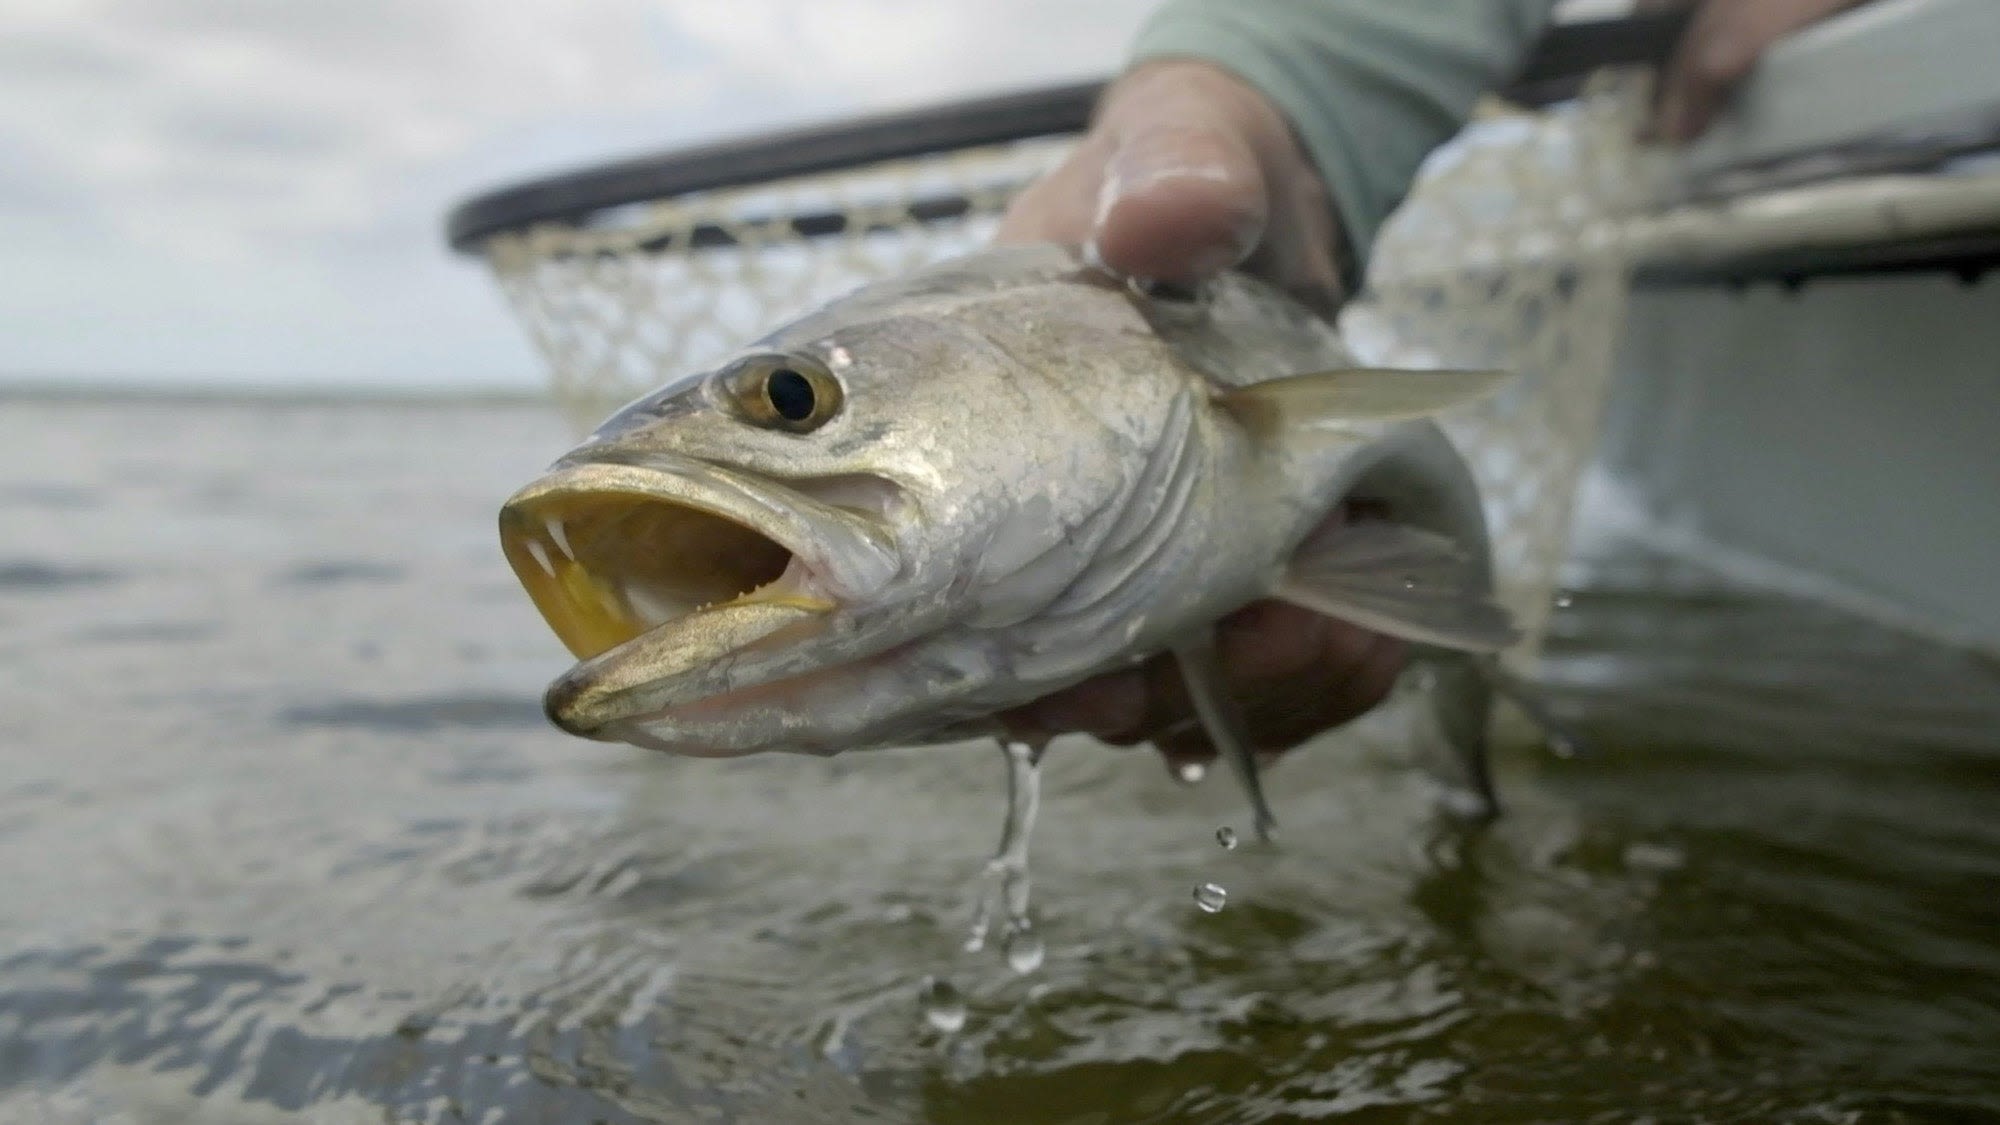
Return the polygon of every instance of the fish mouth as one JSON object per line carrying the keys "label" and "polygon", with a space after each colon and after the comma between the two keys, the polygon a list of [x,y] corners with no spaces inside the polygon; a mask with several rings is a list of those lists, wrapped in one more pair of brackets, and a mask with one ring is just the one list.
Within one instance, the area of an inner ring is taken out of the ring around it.
{"label": "fish mouth", "polygon": [[822,628],[844,599],[882,582],[895,567],[881,527],[861,514],[822,503],[806,494],[697,461],[668,468],[593,463],[559,468],[511,497],[500,511],[500,538],[507,561],[546,622],[580,663],[550,686],[543,703],[551,721],[572,734],[597,738],[610,725],[699,700],[703,669],[784,631],[802,638]]}

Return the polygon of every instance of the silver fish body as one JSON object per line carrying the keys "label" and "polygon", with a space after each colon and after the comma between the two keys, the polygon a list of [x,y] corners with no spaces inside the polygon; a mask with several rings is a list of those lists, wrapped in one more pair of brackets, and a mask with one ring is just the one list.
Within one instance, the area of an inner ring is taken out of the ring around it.
{"label": "silver fish body", "polygon": [[[1191,294],[1145,293],[1087,266],[1063,247],[995,248],[860,290],[767,336],[728,361],[631,403],[503,509],[504,549],[526,588],[581,663],[553,684],[545,702],[554,722],[573,733],[693,755],[835,751],[960,738],[994,729],[990,716],[1111,669],[1201,640],[1221,616],[1259,597],[1282,597],[1449,650],[1492,652],[1513,638],[1490,595],[1485,528],[1474,482],[1428,415],[1496,386],[1485,373],[1361,372],[1334,329],[1266,283],[1232,273]],[[1374,535],[1324,530],[1337,505],[1361,497],[1388,518]]]}

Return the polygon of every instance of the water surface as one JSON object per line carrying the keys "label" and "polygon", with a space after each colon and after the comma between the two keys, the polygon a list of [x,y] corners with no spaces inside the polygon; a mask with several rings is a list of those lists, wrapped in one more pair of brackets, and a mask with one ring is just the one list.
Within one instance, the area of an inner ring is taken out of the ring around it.
{"label": "water surface", "polygon": [[[1218,847],[1216,828],[1248,821],[1224,777],[1186,789],[1143,754],[1060,743],[1051,751],[1033,861],[1044,964],[1016,975],[995,950],[961,954],[968,884],[997,833],[1004,773],[991,747],[733,762],[681,761],[567,739],[543,726],[534,700],[564,659],[506,573],[493,539],[496,503],[565,444],[554,415],[524,406],[0,400],[0,1120],[29,1122],[508,1121],[1250,1122],[1283,1120],[1941,1122],[2000,1119],[2000,668],[1823,610],[1731,588],[1701,571],[1616,544],[1579,563],[1576,601],[1557,615],[1548,670],[1556,709],[1591,745],[1572,761],[1521,744],[1501,764],[1507,818],[1481,833],[1442,820],[1395,706],[1273,771],[1283,848]],[[917,1003],[926,976],[948,979],[968,1002],[963,1029],[939,1033]],[[1227,907],[1205,914],[1191,892],[1208,881],[1228,888]]]}

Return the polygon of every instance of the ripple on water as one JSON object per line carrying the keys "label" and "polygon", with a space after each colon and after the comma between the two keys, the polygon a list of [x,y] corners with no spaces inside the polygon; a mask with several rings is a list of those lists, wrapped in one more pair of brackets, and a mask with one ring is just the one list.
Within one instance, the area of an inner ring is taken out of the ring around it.
{"label": "ripple on water", "polygon": [[299,564],[280,573],[275,580],[277,584],[303,587],[332,586],[348,583],[381,583],[401,580],[407,573],[407,568],[401,565],[369,560],[333,560]]}
{"label": "ripple on water", "polygon": [[451,728],[515,727],[542,730],[548,723],[536,701],[513,695],[443,695],[410,699],[388,700],[354,699],[291,707],[281,712],[280,721],[291,726],[352,728],[366,731],[395,734],[422,733]]}
{"label": "ripple on water", "polygon": [[0,560],[0,594],[15,592],[36,592],[108,585],[126,577],[109,569],[29,559]]}

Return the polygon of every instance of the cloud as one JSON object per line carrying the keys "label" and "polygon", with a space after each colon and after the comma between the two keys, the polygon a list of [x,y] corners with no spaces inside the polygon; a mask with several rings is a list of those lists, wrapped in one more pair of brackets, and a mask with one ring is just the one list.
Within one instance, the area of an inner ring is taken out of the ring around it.
{"label": "cloud", "polygon": [[0,45],[0,236],[9,247],[9,269],[0,273],[0,373],[112,372],[175,377],[418,379],[536,378],[537,366],[484,278],[442,256],[442,214],[462,196],[528,174],[780,126],[1110,71],[1152,0],[928,0],[347,0],[41,0],[16,15]]}

